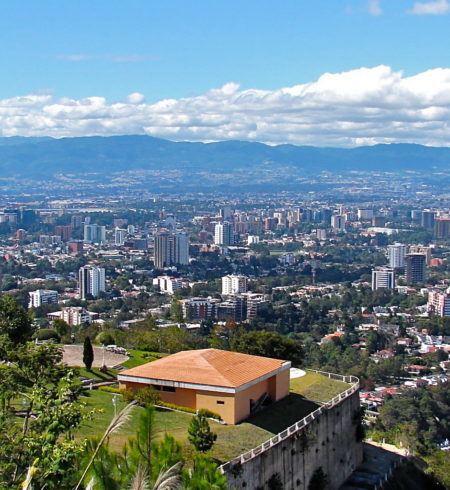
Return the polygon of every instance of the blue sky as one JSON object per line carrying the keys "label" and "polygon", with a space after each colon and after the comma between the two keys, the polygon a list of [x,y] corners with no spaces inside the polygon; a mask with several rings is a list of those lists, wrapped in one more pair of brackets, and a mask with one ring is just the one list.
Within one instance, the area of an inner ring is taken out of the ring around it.
{"label": "blue sky", "polygon": [[[450,68],[450,3],[446,0],[289,0],[229,0],[222,2],[211,0],[174,1],[134,0],[73,0],[20,0],[0,3],[0,62],[3,70],[0,79],[0,100],[33,94],[51,94],[53,103],[62,98],[77,100],[93,97],[103,97],[106,104],[127,100],[129,93],[143,94],[135,99],[151,105],[162,99],[194,98],[231,82],[239,84],[239,91],[255,89],[272,91],[316,81],[325,73],[339,73],[385,65],[407,78],[435,68]],[[0,120],[0,131],[7,135],[16,133],[8,128],[11,122]],[[131,125],[123,130],[156,133]],[[39,100],[39,108],[51,102]]]}

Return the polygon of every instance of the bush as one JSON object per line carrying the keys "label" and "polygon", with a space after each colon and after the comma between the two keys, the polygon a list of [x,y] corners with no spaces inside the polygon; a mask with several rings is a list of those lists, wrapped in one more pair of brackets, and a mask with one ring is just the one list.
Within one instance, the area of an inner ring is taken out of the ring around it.
{"label": "bush", "polygon": [[103,345],[112,345],[116,343],[115,338],[111,332],[109,331],[103,331],[98,334],[95,339],[95,343]]}
{"label": "bush", "polygon": [[157,402],[158,406],[159,406],[171,409],[178,410],[189,413],[196,414],[197,412],[196,410],[189,407],[180,406],[170,403],[159,401]]}
{"label": "bush", "polygon": [[102,391],[107,392],[119,394],[123,394],[123,391],[125,390],[119,390],[121,389],[111,386],[100,386],[98,389]]}
{"label": "bush", "polygon": [[151,387],[146,387],[134,391],[130,389],[121,390],[124,400],[128,403],[132,401],[136,401],[139,405],[144,406],[157,404],[159,400],[159,394]]}
{"label": "bush", "polygon": [[54,340],[59,342],[60,338],[58,334],[55,330],[51,329],[41,329],[36,332],[34,338],[41,341],[50,340]]}
{"label": "bush", "polygon": [[212,411],[208,409],[203,409],[205,408],[197,410],[197,414],[200,416],[204,416],[208,418],[212,418],[218,420],[222,420],[221,416],[219,414]]}

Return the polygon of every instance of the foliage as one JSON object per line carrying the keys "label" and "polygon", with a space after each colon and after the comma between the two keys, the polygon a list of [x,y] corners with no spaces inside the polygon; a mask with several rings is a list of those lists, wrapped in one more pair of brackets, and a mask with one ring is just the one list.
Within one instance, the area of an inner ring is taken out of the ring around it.
{"label": "foliage", "polygon": [[52,340],[59,341],[60,337],[56,331],[52,329],[40,329],[35,333],[34,338],[38,340],[49,340],[54,339]]}
{"label": "foliage", "polygon": [[93,360],[94,362],[94,353],[90,338],[86,336],[84,341],[83,348],[83,362],[86,368],[89,370],[92,368]]}
{"label": "foliage", "polygon": [[434,450],[426,460],[429,466],[427,473],[431,475],[445,488],[450,488],[450,452],[446,451],[438,450]]}
{"label": "foliage", "polygon": [[375,428],[386,432],[393,442],[401,443],[412,451],[423,455],[434,451],[436,444],[450,437],[450,383],[448,382],[433,387],[417,388],[413,390],[406,390],[402,393],[387,400],[385,404],[381,407]]}
{"label": "foliage", "polygon": [[274,358],[276,359],[289,360],[296,365],[301,365],[303,361],[303,350],[300,343],[294,340],[285,337],[277,333],[264,331],[256,332],[258,331],[245,332],[240,329],[238,329],[232,338],[231,343],[232,350],[248,354]]}
{"label": "foliage", "polygon": [[194,409],[189,407],[179,406],[175,404],[170,403],[161,401],[158,401],[158,406],[166,407],[166,408],[183,411],[184,412],[196,414],[198,412]]}
{"label": "foliage", "polygon": [[197,413],[198,415],[207,417],[208,418],[212,418],[218,420],[222,420],[221,416],[217,413],[210,410],[208,409],[202,408],[197,411]]}
{"label": "foliage", "polygon": [[198,454],[195,456],[193,468],[183,474],[183,484],[186,489],[199,490],[225,490],[227,488],[227,481],[225,475],[220,472],[217,468],[217,466],[208,455],[202,454]]}
{"label": "foliage", "polygon": [[112,331],[109,330],[101,332],[96,336],[95,341],[97,344],[101,344],[105,346],[108,345],[112,345],[116,343],[115,338]]}
{"label": "foliage", "polygon": [[98,389],[102,391],[107,392],[118,394],[122,394],[123,392],[124,391],[116,387],[110,386],[100,386]]}
{"label": "foliage", "polygon": [[159,394],[155,389],[150,386],[146,387],[135,390],[126,389],[121,391],[125,401],[127,402],[136,401],[139,405],[144,406],[153,405],[159,402]]}
{"label": "foliage", "polygon": [[212,447],[214,443],[217,438],[217,435],[211,431],[209,424],[205,416],[198,413],[191,421],[188,430],[189,435],[188,439],[197,451],[204,452],[209,451]]}
{"label": "foliage", "polygon": [[327,488],[328,479],[322,467],[318,467],[315,471],[312,476],[308,486],[308,490],[325,490],[325,488]]}
{"label": "foliage", "polygon": [[32,318],[17,302],[17,301],[8,294],[3,294],[0,298],[0,335],[6,335],[10,341],[16,344],[25,342],[30,339],[34,331],[34,327],[32,325]]}
{"label": "foliage", "polygon": [[[32,477],[35,488],[66,488],[71,486],[72,476],[70,471],[85,446],[83,441],[75,442],[71,436],[72,431],[78,427],[83,418],[82,407],[77,401],[79,393],[79,385],[72,372],[60,364],[61,352],[59,348],[50,344],[37,346],[33,345],[16,346],[3,337],[0,347],[0,358],[9,361],[0,365],[0,448],[0,488],[15,488],[26,478],[29,466],[33,465]],[[20,397],[22,421],[18,423],[13,400]]]}

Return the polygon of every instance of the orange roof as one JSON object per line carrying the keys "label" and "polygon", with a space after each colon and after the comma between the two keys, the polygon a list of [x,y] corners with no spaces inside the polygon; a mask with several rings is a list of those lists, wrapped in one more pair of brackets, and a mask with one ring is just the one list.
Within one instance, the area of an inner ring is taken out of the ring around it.
{"label": "orange roof", "polygon": [[[286,361],[263,357],[215,349],[204,349],[200,350],[182,351],[163,358],[119,373],[119,377],[127,376],[146,378],[185,383],[235,388],[259,378],[280,368]],[[290,366],[290,362],[286,367]]]}

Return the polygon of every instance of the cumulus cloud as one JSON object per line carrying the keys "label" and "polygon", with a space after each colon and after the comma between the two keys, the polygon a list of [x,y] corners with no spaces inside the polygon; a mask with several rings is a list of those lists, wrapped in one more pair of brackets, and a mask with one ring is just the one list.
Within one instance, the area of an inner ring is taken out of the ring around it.
{"label": "cumulus cloud", "polygon": [[383,12],[381,7],[380,0],[369,0],[367,6],[369,14],[373,16],[378,16],[382,15]]}
{"label": "cumulus cloud", "polygon": [[0,100],[0,135],[50,136],[59,137],[101,135],[144,134],[176,140],[199,141],[216,141],[230,139],[260,141],[272,144],[288,143],[327,146],[357,146],[363,144],[398,142],[414,142],[423,144],[450,146],[450,68],[433,69],[408,77],[386,65],[370,68],[362,68],[340,73],[325,73],[315,81],[274,90],[243,89],[236,83],[228,83],[197,96],[146,103],[143,95],[137,92],[129,94],[124,101],[110,102],[103,97],[95,96],[80,99],[64,98],[57,99],[52,94],[33,94]]}
{"label": "cumulus cloud", "polygon": [[421,2],[415,2],[412,9],[410,13],[418,15],[430,14],[431,15],[442,15],[446,14],[450,12],[450,4],[448,0],[433,0],[435,1]]}
{"label": "cumulus cloud", "polygon": [[134,92],[129,94],[126,99],[128,103],[133,104],[139,104],[144,102],[146,100],[145,99],[144,95],[138,92]]}

